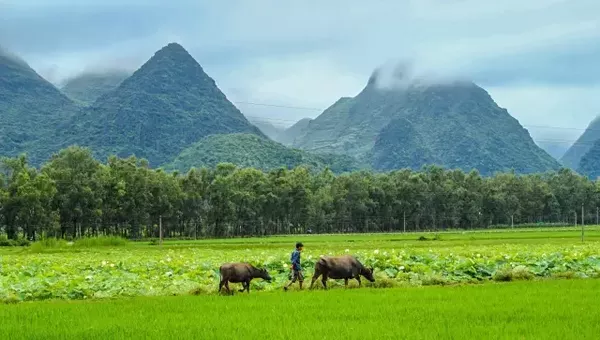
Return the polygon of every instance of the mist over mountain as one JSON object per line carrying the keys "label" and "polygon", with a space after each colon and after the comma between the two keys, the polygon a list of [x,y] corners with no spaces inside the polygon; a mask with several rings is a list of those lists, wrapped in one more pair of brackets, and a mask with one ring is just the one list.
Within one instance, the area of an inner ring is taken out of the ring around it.
{"label": "mist over mountain", "polygon": [[122,81],[129,77],[131,74],[124,71],[109,71],[105,72],[87,72],[67,80],[60,90],[70,98],[82,104],[89,105],[93,103],[97,99],[103,95],[115,89],[120,85]]}
{"label": "mist over mountain", "polygon": [[307,131],[294,142],[292,146],[315,152],[323,152],[350,155],[378,170],[389,170],[407,167],[417,169],[428,163],[466,170],[476,169],[485,175],[512,169],[520,173],[528,173],[558,169],[560,164],[535,144],[528,132],[506,110],[499,107],[485,90],[469,81],[445,79],[439,83],[426,78],[406,78],[405,68],[400,68],[394,76],[395,82],[378,80],[382,69],[376,70],[370,78],[366,87],[356,97],[340,99],[311,122]]}
{"label": "mist over mountain", "polygon": [[266,118],[254,117],[249,117],[248,120],[259,129],[263,133],[272,140],[277,141],[279,136],[285,129],[284,127],[276,126],[268,121]]}
{"label": "mist over mountain", "polygon": [[304,134],[307,130],[312,119],[310,118],[303,118],[288,128],[278,134],[277,141],[283,144],[288,146],[293,145],[295,140]]}

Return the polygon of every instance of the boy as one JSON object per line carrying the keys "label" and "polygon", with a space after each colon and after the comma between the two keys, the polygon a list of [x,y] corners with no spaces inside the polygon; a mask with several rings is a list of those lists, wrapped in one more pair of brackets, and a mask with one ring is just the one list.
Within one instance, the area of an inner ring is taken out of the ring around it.
{"label": "boy", "polygon": [[284,285],[284,290],[287,291],[290,285],[294,283],[298,279],[300,289],[302,289],[303,279],[302,270],[300,260],[300,255],[303,248],[303,244],[299,241],[296,245],[296,249],[292,252],[291,257],[291,268],[293,273],[291,281],[285,286]]}

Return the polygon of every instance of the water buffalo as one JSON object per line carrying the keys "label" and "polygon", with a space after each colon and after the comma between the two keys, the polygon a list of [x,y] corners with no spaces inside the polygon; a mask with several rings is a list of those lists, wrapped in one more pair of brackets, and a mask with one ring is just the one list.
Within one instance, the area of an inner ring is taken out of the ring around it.
{"label": "water buffalo", "polygon": [[250,281],[255,278],[261,278],[269,282],[272,279],[266,269],[259,269],[248,263],[225,263],[220,268],[220,275],[221,277],[219,285],[219,293],[224,285],[228,293],[231,293],[228,283],[230,282],[235,283],[242,283],[243,288],[238,291],[243,292],[245,289],[249,294]]}
{"label": "water buffalo", "polygon": [[310,288],[312,288],[314,283],[318,277],[322,275],[322,283],[325,289],[327,289],[326,282],[328,278],[337,279],[345,279],[345,286],[347,287],[349,279],[357,279],[360,288],[361,282],[360,277],[361,275],[371,282],[375,282],[373,275],[373,268],[365,268],[355,257],[348,255],[343,256],[327,257],[322,257],[317,261],[311,283]]}

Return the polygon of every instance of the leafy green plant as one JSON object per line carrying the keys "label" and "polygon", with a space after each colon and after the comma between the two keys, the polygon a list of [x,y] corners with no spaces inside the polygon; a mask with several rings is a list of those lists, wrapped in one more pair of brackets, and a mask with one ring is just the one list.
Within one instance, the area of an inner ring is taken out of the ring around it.
{"label": "leafy green plant", "polygon": [[[245,261],[268,270],[273,279],[271,283],[254,280],[251,287],[253,291],[264,291],[280,290],[287,281],[289,272],[289,250],[273,243],[266,247],[247,246],[242,242],[228,244],[223,240],[203,242],[183,247],[169,245],[161,249],[142,245],[127,247],[111,247],[122,243],[118,240],[110,241],[86,241],[86,247],[78,248],[61,240],[47,239],[34,243],[30,251],[4,255],[0,280],[0,300],[16,298],[20,301],[51,299],[81,299],[114,297],[195,294],[213,294],[218,286],[219,276],[218,267],[225,262]],[[525,247],[519,244],[465,245],[444,246],[441,241],[436,248],[423,247],[379,248],[379,240],[348,243],[356,249],[332,248],[327,242],[316,248],[307,248],[301,258],[308,283],[319,255],[354,254],[364,265],[375,269],[376,283],[362,281],[365,287],[380,288],[402,286],[444,285],[500,281],[600,276],[600,244],[596,243],[574,245],[548,244],[529,244]],[[329,280],[328,285],[334,288],[343,287],[343,280]],[[110,245],[97,247],[98,244]],[[61,251],[44,251],[54,249]],[[398,243],[387,243],[393,246]]]}

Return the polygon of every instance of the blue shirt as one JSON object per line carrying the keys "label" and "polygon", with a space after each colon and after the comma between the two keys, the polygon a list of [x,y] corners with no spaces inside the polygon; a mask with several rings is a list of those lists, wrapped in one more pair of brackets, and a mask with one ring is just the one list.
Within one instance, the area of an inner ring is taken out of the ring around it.
{"label": "blue shirt", "polygon": [[300,255],[300,251],[296,250],[294,250],[291,255],[291,262],[294,270],[301,270]]}

